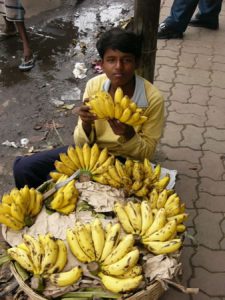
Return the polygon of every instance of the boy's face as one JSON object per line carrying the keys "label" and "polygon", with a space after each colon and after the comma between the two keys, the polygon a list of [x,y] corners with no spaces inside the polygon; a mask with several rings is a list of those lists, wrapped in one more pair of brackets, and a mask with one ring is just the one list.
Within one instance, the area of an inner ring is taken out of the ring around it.
{"label": "boy's face", "polygon": [[134,74],[135,70],[137,67],[137,62],[134,55],[130,53],[125,53],[118,50],[107,49],[102,60],[102,68],[105,73],[110,80],[112,85],[114,88],[121,87],[128,84],[132,81]]}

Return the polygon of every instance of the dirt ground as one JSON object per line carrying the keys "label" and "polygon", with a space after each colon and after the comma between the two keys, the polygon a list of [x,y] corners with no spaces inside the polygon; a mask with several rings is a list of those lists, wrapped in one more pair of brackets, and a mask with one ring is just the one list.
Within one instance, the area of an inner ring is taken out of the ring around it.
{"label": "dirt ground", "polygon": [[[86,0],[82,1],[67,1],[55,2],[55,8],[46,11],[46,4],[41,0],[38,8],[40,12],[28,9],[26,23],[32,48],[37,56],[36,67],[29,72],[23,73],[18,70],[18,66],[22,53],[22,45],[18,36],[5,40],[1,40],[0,55],[0,156],[0,196],[14,186],[12,171],[13,162],[16,156],[35,152],[73,142],[72,135],[77,119],[71,109],[79,105],[87,79],[95,75],[94,62],[98,57],[95,48],[95,44],[100,32],[130,18],[133,14],[133,10],[128,1],[109,1],[103,0],[95,1]],[[85,79],[75,78],[73,72],[76,62],[84,63],[87,70]],[[25,138],[29,141],[24,149],[21,145]]]}

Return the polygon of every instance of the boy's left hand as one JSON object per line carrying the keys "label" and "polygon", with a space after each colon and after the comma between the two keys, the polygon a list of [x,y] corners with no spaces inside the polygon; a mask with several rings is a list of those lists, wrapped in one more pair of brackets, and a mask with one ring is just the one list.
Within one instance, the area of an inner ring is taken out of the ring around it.
{"label": "boy's left hand", "polygon": [[120,136],[124,136],[126,140],[130,140],[135,134],[135,131],[133,127],[129,125],[122,123],[119,120],[115,119],[109,119],[108,121],[112,129],[115,134]]}

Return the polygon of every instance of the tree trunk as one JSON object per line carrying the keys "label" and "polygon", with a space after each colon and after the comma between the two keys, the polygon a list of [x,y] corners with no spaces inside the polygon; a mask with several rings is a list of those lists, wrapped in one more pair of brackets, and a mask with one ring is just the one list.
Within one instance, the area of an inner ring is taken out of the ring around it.
{"label": "tree trunk", "polygon": [[134,14],[134,18],[133,31],[138,34],[142,36],[142,53],[141,57],[140,66],[137,72],[142,76],[148,80],[153,83],[154,79],[154,74],[157,43],[157,33],[159,21],[160,7],[160,0],[135,0]]}

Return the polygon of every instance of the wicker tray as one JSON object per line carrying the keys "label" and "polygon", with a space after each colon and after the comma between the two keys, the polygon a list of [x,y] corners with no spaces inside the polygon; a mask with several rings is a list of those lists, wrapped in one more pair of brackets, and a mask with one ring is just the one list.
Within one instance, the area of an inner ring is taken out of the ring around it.
{"label": "wicker tray", "polygon": [[[161,284],[157,281],[156,281],[145,289],[145,290],[135,293],[135,294],[128,298],[125,299],[127,300],[158,300],[160,296],[164,293],[164,289],[163,289]],[[11,271],[16,279],[21,289],[33,300],[45,300],[48,298],[45,298],[39,295],[32,290],[21,278],[17,272],[13,263],[11,263],[10,266]]]}

